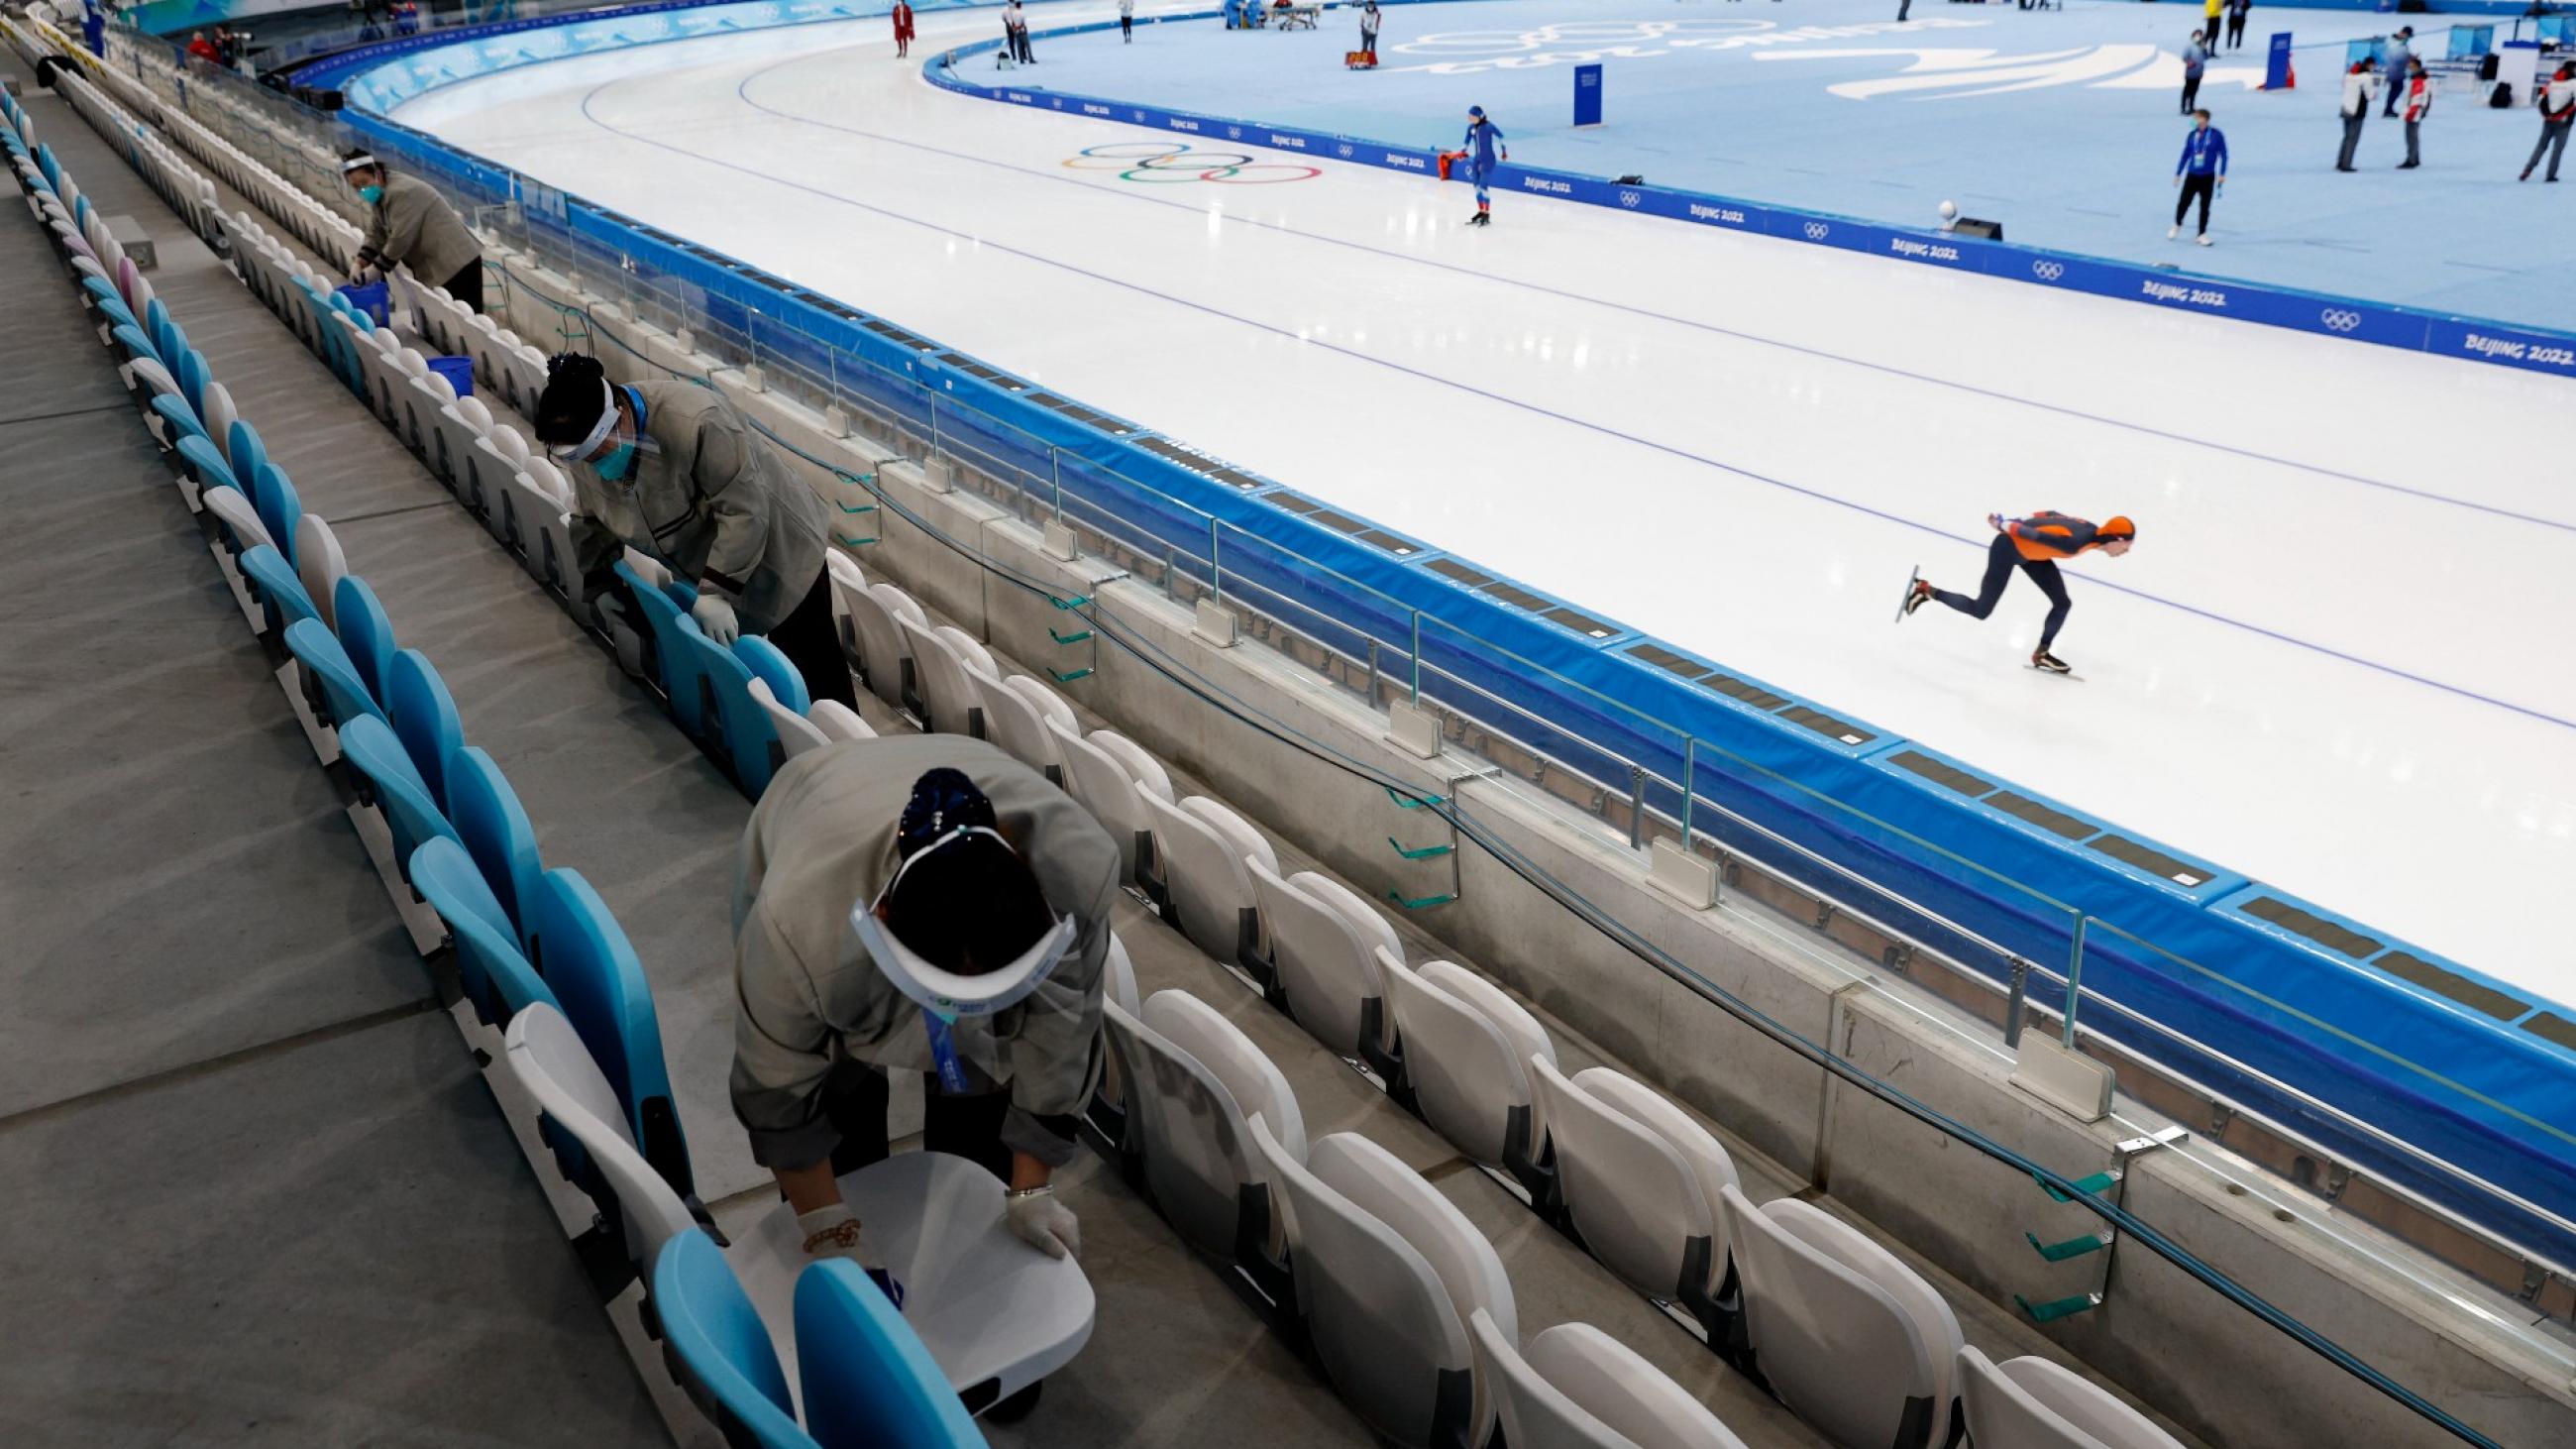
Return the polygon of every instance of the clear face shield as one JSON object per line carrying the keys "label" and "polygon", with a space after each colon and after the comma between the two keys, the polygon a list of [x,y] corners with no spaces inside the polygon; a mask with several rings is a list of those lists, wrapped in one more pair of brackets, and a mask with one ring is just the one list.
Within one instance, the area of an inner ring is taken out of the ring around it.
{"label": "clear face shield", "polygon": [[1008,845],[997,832],[982,825],[952,828],[906,858],[875,900],[852,907],[851,927],[873,961],[900,992],[921,1007],[943,1090],[963,1094],[969,1087],[954,1045],[953,1026],[958,1019],[987,1017],[1015,1005],[1036,991],[1072,946],[1078,932],[1073,918],[1054,915],[1052,924],[1026,951],[998,968],[969,976],[938,967],[905,946],[878,914],[913,865],[963,837],[980,834]]}

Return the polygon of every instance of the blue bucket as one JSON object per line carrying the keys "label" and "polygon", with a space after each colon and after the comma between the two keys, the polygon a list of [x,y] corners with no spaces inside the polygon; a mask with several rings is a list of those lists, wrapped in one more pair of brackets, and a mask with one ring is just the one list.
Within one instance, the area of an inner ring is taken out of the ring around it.
{"label": "blue bucket", "polygon": [[458,399],[473,396],[473,361],[467,357],[440,356],[425,359],[427,368],[448,380]]}
{"label": "blue bucket", "polygon": [[379,327],[389,325],[389,289],[385,282],[379,281],[362,286],[345,284],[334,289],[336,294],[346,299],[354,309],[364,314]]}

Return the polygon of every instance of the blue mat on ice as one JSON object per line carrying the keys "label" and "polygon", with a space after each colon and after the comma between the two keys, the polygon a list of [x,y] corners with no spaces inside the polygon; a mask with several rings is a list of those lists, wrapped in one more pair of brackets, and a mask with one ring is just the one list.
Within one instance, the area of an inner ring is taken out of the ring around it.
{"label": "blue mat on ice", "polygon": [[[2336,99],[2347,41],[2413,25],[2428,62],[2446,54],[2448,19],[2255,6],[2244,47],[2214,60],[2199,94],[2228,138],[2233,160],[2207,249],[2167,240],[2181,138],[2179,53],[2199,20],[2198,6],[2081,3],[2059,12],[1917,0],[1909,23],[1895,22],[1895,0],[1483,0],[1386,6],[1377,73],[1346,71],[1342,53],[1358,44],[1356,12],[1336,5],[1316,32],[1228,32],[1216,20],[1139,27],[1133,46],[1111,31],[1041,41],[1038,67],[1014,73],[1017,84],[1419,146],[1456,146],[1468,105],[1483,104],[1507,133],[1514,161],[1608,177],[1640,172],[1650,182],[1912,226],[1935,225],[1940,201],[2002,221],[2014,242],[2531,325],[2576,328],[2576,160],[2560,186],[2514,181],[2540,127],[2530,108],[2492,111],[2464,72],[2447,73],[2423,133],[2423,167],[2401,173],[2402,125],[2372,112],[2354,175],[2335,172]],[[1606,125],[1572,128],[1572,66],[1605,64]],[[2262,93],[2263,44],[2276,29],[2296,36],[2297,89]],[[2515,22],[2462,18],[2509,37]]]}

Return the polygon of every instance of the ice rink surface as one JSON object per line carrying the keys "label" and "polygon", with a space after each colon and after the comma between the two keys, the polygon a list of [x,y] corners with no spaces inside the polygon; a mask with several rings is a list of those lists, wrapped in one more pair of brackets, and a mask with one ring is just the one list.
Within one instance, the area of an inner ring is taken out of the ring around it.
{"label": "ice rink surface", "polygon": [[[2197,7],[2074,0],[2062,11],[1922,0],[1900,24],[1895,0],[1472,0],[1384,7],[1380,70],[1347,71],[1358,22],[1337,8],[1312,32],[1228,31],[1213,19],[1155,28],[1126,45],[1108,31],[1046,40],[1009,84],[1417,147],[1457,147],[1468,105],[1482,104],[1508,135],[1513,161],[1606,179],[1638,173],[1651,183],[1913,227],[1932,227],[1940,200],[2003,223],[2016,243],[2535,326],[2576,328],[2576,248],[2567,247],[2568,187],[2515,181],[2540,127],[2530,106],[2491,110],[2465,67],[2436,72],[2437,102],[2422,127],[2422,169],[2401,173],[2403,125],[2372,110],[2352,176],[2334,171],[2343,44],[2413,23],[2420,52],[2438,61],[2451,41],[2446,17],[2256,7],[2243,48],[2213,59],[2199,94],[2230,145],[2229,182],[2213,213],[2214,248],[2167,240],[2185,122],[2177,113],[2184,47],[2202,19]],[[1601,64],[1606,117],[1597,127],[1572,126],[1573,66]],[[2296,88],[2262,93],[2267,36],[2280,30],[2298,41]],[[961,60],[962,79],[992,84],[991,56]]]}
{"label": "ice rink surface", "polygon": [[[896,62],[881,21],[721,37],[533,67],[431,93],[399,117],[587,198],[696,239],[1551,592],[2564,1002],[2576,998],[2576,947],[2558,920],[2576,869],[2576,472],[2566,454],[2569,385],[2542,377],[1569,205],[1502,197],[1491,231],[1464,229],[1465,189],[1319,160],[1320,175],[1268,184],[1130,178],[1068,163],[1161,134],[945,94],[920,78],[922,53],[988,31],[993,17],[925,15],[913,62]],[[1890,622],[1910,565],[1946,587],[1974,589],[1992,510],[2135,516],[2137,550],[2069,566],[2075,613],[2057,645],[2081,681],[2026,670],[2045,604],[2019,579],[1985,625],[1938,609]],[[1040,26],[1109,12],[1049,6]]]}

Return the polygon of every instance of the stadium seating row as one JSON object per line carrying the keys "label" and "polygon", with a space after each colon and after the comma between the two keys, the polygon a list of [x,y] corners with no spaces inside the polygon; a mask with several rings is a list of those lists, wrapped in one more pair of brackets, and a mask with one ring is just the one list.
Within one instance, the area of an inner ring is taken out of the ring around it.
{"label": "stadium seating row", "polygon": [[[823,1265],[804,1267],[798,1245],[767,1231],[728,1256],[691,1207],[681,1209],[690,1236],[629,1234],[605,1164],[618,1143],[674,1203],[690,1204],[690,1160],[672,1104],[652,997],[633,946],[577,871],[544,867],[518,796],[487,755],[467,743],[464,724],[430,660],[404,647],[364,578],[349,571],[325,519],[306,511],[250,421],[236,416],[202,354],[105,228],[13,99],[0,98],[12,168],[50,232],[150,426],[248,619],[265,641],[361,831],[394,862],[397,905],[427,912],[441,958],[452,941],[460,1027],[493,1038],[487,1057],[531,1098],[551,1100],[542,1130],[565,1182],[603,1205],[592,1226],[641,1247],[632,1276],[651,1279],[655,1319],[667,1332],[673,1373],[728,1426],[743,1417],[728,1397],[750,1348],[773,1355],[767,1375],[753,1375],[773,1403],[757,1442],[784,1444],[971,1444],[983,1442],[941,1365],[874,1283]],[[943,1231],[915,1248],[914,1277],[967,1322],[979,1317],[949,1258],[1046,1267],[1004,1228],[999,1184],[962,1161],[918,1158],[853,1177],[852,1190],[895,1235],[917,1204],[938,1200]],[[367,336],[365,318],[322,302],[304,335],[324,343]],[[786,1289],[746,1318],[743,1273]],[[779,1384],[779,1350],[806,1367],[802,1405]],[[66,76],[84,113],[119,124],[112,105]],[[989,1372],[979,1390],[989,1404],[1019,1385]],[[1088,1290],[1065,1299],[1088,1330]],[[1082,1340],[1076,1331],[1048,1350],[1067,1358]],[[1053,1364],[1001,1363],[1001,1371],[1042,1373]],[[504,1023],[524,1027],[505,1042],[495,1034]],[[991,1358],[989,1335],[969,1346]]]}

